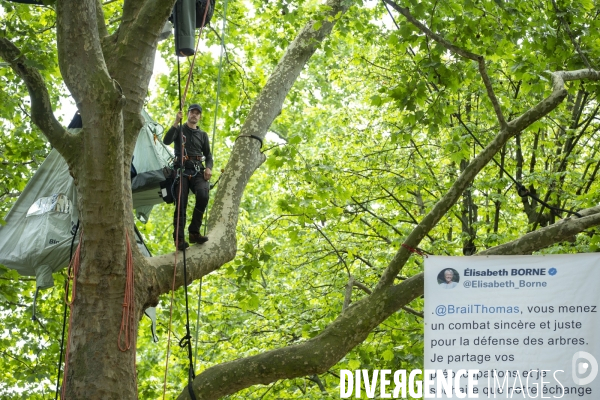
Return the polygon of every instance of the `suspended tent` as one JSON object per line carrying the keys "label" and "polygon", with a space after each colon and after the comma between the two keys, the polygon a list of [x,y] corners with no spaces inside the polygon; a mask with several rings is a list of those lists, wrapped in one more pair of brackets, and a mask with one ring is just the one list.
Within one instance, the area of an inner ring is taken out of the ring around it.
{"label": "suspended tent", "polygon": [[[54,286],[52,273],[68,266],[71,245],[78,221],[78,211],[76,191],[73,179],[70,175],[67,164],[61,155],[54,148],[29,182],[5,218],[6,224],[0,227],[0,263],[9,268],[14,269],[23,276],[36,276],[36,291]],[[161,182],[165,180],[166,169],[173,157],[171,150],[163,144],[161,139],[163,128],[143,112],[145,122],[139,134],[134,151],[134,166],[137,173],[132,179],[133,207],[140,221],[147,222],[153,206],[163,201],[159,194]],[[136,231],[136,241],[141,252],[146,256],[151,256],[144,243],[140,234]],[[153,336],[155,340],[155,309],[147,309],[146,314],[153,319]],[[68,128],[73,132],[77,132],[79,128]],[[75,243],[79,242],[76,236]]]}

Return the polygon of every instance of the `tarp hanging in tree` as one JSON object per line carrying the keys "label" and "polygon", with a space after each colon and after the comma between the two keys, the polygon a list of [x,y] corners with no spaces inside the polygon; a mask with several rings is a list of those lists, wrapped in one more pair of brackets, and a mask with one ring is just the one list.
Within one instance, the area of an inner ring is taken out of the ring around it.
{"label": "tarp hanging in tree", "polygon": [[[7,223],[0,228],[0,263],[26,276],[36,276],[36,287],[42,289],[53,286],[52,273],[66,267],[68,263],[70,246],[78,219],[78,210],[75,186],[65,161],[56,150],[52,150],[49,155],[29,182],[5,218]],[[133,199],[133,206],[139,219],[146,222],[153,206],[163,201],[159,195],[160,187],[159,183],[165,179],[163,168],[169,165],[172,155],[169,148],[164,146],[161,139],[163,129],[144,112],[145,123],[140,132],[134,152],[135,167],[138,173],[132,181]],[[143,252],[147,252],[140,237],[137,242]]]}

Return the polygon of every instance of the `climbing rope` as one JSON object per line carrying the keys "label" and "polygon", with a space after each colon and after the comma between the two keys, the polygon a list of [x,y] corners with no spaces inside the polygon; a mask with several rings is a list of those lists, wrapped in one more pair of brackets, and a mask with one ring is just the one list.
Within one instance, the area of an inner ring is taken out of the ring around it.
{"label": "climbing rope", "polygon": [[202,287],[203,281],[202,276],[199,280],[198,293],[198,300],[197,311],[195,331],[195,335],[194,360],[194,368],[197,368],[198,354],[198,347],[199,325],[201,309],[202,289]]}
{"label": "climbing rope", "polygon": [[[133,262],[131,247],[128,233],[126,229],[127,248],[126,265],[126,282],[123,306],[123,314],[120,333],[118,339],[118,346],[120,351],[127,351],[131,346],[133,341],[134,354],[133,358],[135,371],[135,323],[134,300],[134,285]],[[78,221],[72,242],[70,259],[65,286],[65,293],[64,295],[65,307],[62,320],[66,322],[66,308],[70,307],[66,350],[65,353],[65,359],[64,376],[67,377],[68,371],[68,363],[71,340],[71,328],[73,312],[73,305],[76,298],[77,278],[79,270],[81,249],[83,242],[83,229],[81,232],[80,239],[74,255],[73,256],[72,250],[77,231],[80,226]],[[60,378],[60,368],[63,352],[65,325],[63,321],[63,329],[61,340],[61,347],[58,366],[57,385],[55,399],[58,399],[58,389]],[[61,394],[61,398],[65,398],[65,393],[66,387],[64,379]],[[71,285],[72,287],[72,292],[69,300],[69,291]],[[125,331],[125,337],[123,341],[120,338]],[[124,342],[123,346],[120,344]]]}
{"label": "climbing rope", "polygon": [[[175,235],[175,243],[176,249],[174,259],[174,266],[171,295],[170,298],[170,314],[169,319],[167,348],[165,372],[163,388],[163,400],[165,399],[170,349],[172,319],[174,296],[177,267],[177,255],[179,248],[179,229],[181,209],[181,197],[182,185],[181,181],[184,177],[184,167],[183,156],[185,153],[185,136],[183,135],[182,122],[180,119],[179,126],[181,149],[180,171],[179,178],[180,180],[177,206],[177,217]],[[192,400],[196,400],[192,385],[195,374],[192,360],[191,339],[189,324],[188,297],[187,288],[187,271],[185,249],[185,244],[183,250],[184,282],[184,286],[186,309],[186,334],[180,342],[180,347],[187,347],[189,362],[188,389]],[[177,58],[178,70],[179,100],[179,112],[183,111],[192,75],[200,40],[205,23],[210,3],[210,0],[208,0],[206,4],[205,10],[193,58],[191,63],[183,96],[181,96],[181,78],[179,58]]]}
{"label": "climbing rope", "polygon": [[[137,385],[136,346],[136,336],[135,299],[135,287],[133,261],[131,243],[127,229],[125,227],[126,245],[126,279],[123,305],[121,326],[117,342],[119,350],[123,353],[133,347],[133,357],[134,384],[136,391],[136,398],[138,398]],[[124,339],[121,338],[124,333]]]}
{"label": "climbing rope", "polygon": [[188,390],[192,399],[192,400],[196,400],[192,384],[195,377],[194,366],[192,356],[191,339],[191,335],[189,321],[189,314],[187,282],[187,271],[185,255],[185,247],[183,251],[184,255],[183,269],[184,285],[185,298],[186,316],[186,334],[180,341],[179,345],[181,348],[186,347],[187,349],[189,365],[188,370]]}
{"label": "climbing rope", "polygon": [[[181,183],[183,168],[183,161],[181,164],[179,178],[180,179],[178,197],[176,209],[177,211],[177,216],[175,230],[175,245],[176,249],[175,251],[172,284],[170,299],[170,306],[168,330],[166,361],[163,388],[163,400],[165,399],[169,359],[170,355],[171,332],[174,297],[177,268],[177,256],[179,248],[179,230],[181,209],[180,208],[181,203],[182,183]],[[183,159],[184,143],[184,136],[182,132],[181,120],[180,122],[180,128],[181,156]],[[184,263],[185,261],[185,245],[184,247]],[[187,303],[187,290],[186,292],[186,305]],[[178,63],[178,75],[179,73],[179,61]],[[191,394],[193,397],[193,392]]]}
{"label": "climbing rope", "polygon": [[[62,361],[64,346],[65,332],[66,328],[66,324],[67,302],[64,302],[63,317],[63,324],[61,338],[59,357],[57,368],[58,369],[56,383],[55,400],[57,400],[59,391],[60,383]],[[71,263],[73,259],[73,251],[75,239],[77,235],[79,228],[79,219],[76,225],[71,244],[70,248],[69,265],[69,269],[67,273],[67,278],[71,272]],[[65,281],[65,296],[68,296],[69,282],[68,277]]]}
{"label": "climbing rope", "polygon": [[[69,264],[66,282],[65,285],[65,293],[64,297],[65,303],[69,308],[69,318],[66,349],[65,353],[64,376],[66,378],[68,373],[68,363],[72,329],[71,331],[73,312],[73,305],[76,298],[77,275],[79,270],[81,249],[83,242],[83,229],[82,229],[78,245],[74,254]],[[65,399],[66,381],[64,378],[61,393],[61,398]],[[71,280],[72,282],[72,291],[70,301],[69,298],[69,289]]]}
{"label": "climbing rope", "polygon": [[[223,7],[223,12],[221,34],[221,41],[219,61],[219,67],[217,81],[217,89],[215,103],[215,110],[214,114],[213,123],[212,142],[214,146],[215,140],[216,126],[221,88],[221,82],[222,72],[223,60],[225,45],[225,36],[226,16],[227,10],[228,0],[224,0]],[[213,150],[213,159],[214,157],[214,148]]]}
{"label": "climbing rope", "polygon": [[[212,149],[213,159],[215,158],[215,145],[216,127],[219,105],[219,101],[221,89],[221,84],[223,61],[225,46],[225,35],[226,19],[228,0],[224,0],[223,5],[223,10],[221,32],[221,41],[219,61],[219,67],[217,81],[217,89],[215,101],[215,108],[213,122],[212,143],[213,145]],[[198,298],[195,330],[194,361],[194,367],[197,368],[198,354],[198,346],[199,326],[201,310],[202,289],[203,279],[200,277],[198,288]],[[204,220],[208,222],[209,208],[207,207],[205,212],[205,216]],[[211,191],[217,184],[221,176],[220,175],[216,182],[210,186]],[[207,229],[207,225],[205,222],[204,227],[204,234],[206,237]]]}
{"label": "climbing rope", "polygon": [[134,343],[134,353],[135,351],[135,301],[134,280],[133,261],[130,241],[127,229],[126,232],[126,267],[126,280],[122,314],[122,318],[120,330],[118,337],[118,346],[120,351],[124,352],[130,349],[132,345],[132,340]]}
{"label": "climbing rope", "polygon": [[[196,57],[198,50],[200,39],[202,35],[203,29],[205,24],[206,18],[211,0],[207,0],[204,14],[203,19],[198,36],[198,40],[197,41],[193,58],[190,67],[184,93],[183,98],[182,98],[180,93],[180,111],[184,108],[186,97],[187,99],[187,94],[192,75],[193,75],[193,69]],[[179,56],[178,58],[178,69],[179,67]],[[180,81],[180,76],[179,79]]]}

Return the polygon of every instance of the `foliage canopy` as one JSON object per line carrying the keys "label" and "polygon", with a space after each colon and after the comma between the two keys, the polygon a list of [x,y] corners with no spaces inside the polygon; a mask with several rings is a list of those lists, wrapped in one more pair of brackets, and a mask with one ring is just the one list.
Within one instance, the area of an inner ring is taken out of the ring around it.
{"label": "foliage canopy", "polygon": [[[267,160],[252,176],[240,205],[235,259],[190,287],[192,308],[200,298],[197,373],[218,364],[303,342],[317,336],[339,318],[344,306],[370,296],[379,286],[412,231],[445,196],[482,151],[509,124],[547,98],[554,89],[552,72],[594,69],[600,59],[598,5],[596,1],[563,2],[545,1],[357,1],[344,15],[326,16],[327,6],[317,1],[230,1],[225,32],[218,32],[223,9],[219,4],[197,60],[189,97],[204,105],[203,128],[210,132],[216,113],[215,166],[224,167],[254,102],[290,43],[308,21],[336,23],[289,92],[281,112],[271,126],[262,150]],[[549,210],[532,197],[520,197],[512,177],[538,198],[559,209],[580,210],[595,207],[600,199],[597,187],[600,153],[596,74],[566,82],[564,101],[515,133],[464,190],[417,246],[434,255],[470,255],[520,238],[527,233],[555,224],[568,214]],[[44,399],[53,388],[62,322],[62,273],[55,277],[57,286],[39,299],[40,323],[29,320],[33,283],[9,270],[0,269],[0,344],[1,396]],[[422,366],[422,298],[418,292],[409,301],[367,334],[366,339],[325,371],[253,386],[233,394],[230,398],[319,398],[336,395],[339,369],[410,369]],[[0,216],[4,216],[51,147],[30,119],[27,89],[6,62],[0,66],[0,123],[4,132],[0,137]],[[55,107],[68,95],[61,76],[56,49],[56,15],[53,5],[36,7],[0,0],[1,36],[13,42],[43,76]],[[162,296],[159,308],[159,344],[152,344],[143,319],[138,342],[138,389],[142,399],[162,396],[168,319],[168,296]],[[165,126],[170,125],[178,103],[177,64],[171,39],[158,45],[169,71],[157,77],[144,107]],[[137,223],[153,255],[172,252],[171,207],[160,206],[147,224]],[[538,246],[533,250],[551,253],[596,251],[600,238],[594,227],[598,222],[581,229],[584,233]],[[174,349],[170,361],[167,396],[174,397],[185,387],[187,376],[184,350]],[[103,2],[104,18],[108,34],[116,33],[121,23],[123,0]],[[413,255],[391,278],[395,285],[422,272],[422,258]],[[184,305],[179,289],[173,314],[173,336],[177,341],[183,335]],[[226,41],[219,105],[215,105],[220,34]],[[489,85],[482,80],[480,61],[463,57],[460,52],[483,56]],[[181,59],[182,77],[188,73],[189,62]]]}

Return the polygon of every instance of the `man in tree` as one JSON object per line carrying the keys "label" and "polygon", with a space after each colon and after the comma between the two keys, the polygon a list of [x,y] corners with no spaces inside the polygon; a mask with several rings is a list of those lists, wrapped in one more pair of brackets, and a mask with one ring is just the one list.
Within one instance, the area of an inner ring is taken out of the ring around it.
{"label": "man in tree", "polygon": [[[201,244],[206,242],[209,238],[200,234],[200,228],[209,197],[209,183],[212,173],[213,162],[208,135],[205,131],[198,129],[198,124],[202,116],[202,107],[197,104],[191,104],[188,109],[187,122],[180,126],[183,112],[179,111],[172,126],[164,137],[163,142],[168,145],[174,142],[176,161],[175,165],[176,169],[183,168],[178,180],[181,188],[177,184],[175,193],[176,197],[173,223],[174,227],[173,237],[177,249],[182,250],[190,246],[185,240],[184,231],[189,190],[196,195],[196,201],[191,222],[188,229],[190,242]],[[183,155],[181,139],[183,135]]]}

